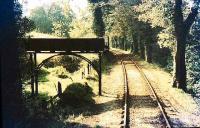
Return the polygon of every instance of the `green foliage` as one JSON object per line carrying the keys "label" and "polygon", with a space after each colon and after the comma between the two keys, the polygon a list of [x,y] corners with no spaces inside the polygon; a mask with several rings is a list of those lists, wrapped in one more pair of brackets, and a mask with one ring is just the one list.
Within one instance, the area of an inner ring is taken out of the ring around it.
{"label": "green foliage", "polygon": [[33,10],[31,13],[31,18],[34,22],[36,26],[37,31],[44,33],[53,33],[58,36],[63,37],[69,37],[69,31],[71,27],[71,23],[74,17],[74,14],[73,14],[71,9],[70,8],[69,3],[65,3],[59,2],[57,4],[53,4],[50,6],[48,6],[45,8],[41,6],[34,9]]}
{"label": "green foliage", "polygon": [[51,59],[47,62],[45,63],[44,67],[48,68],[52,68],[58,66],[62,66],[68,71],[71,73],[75,72],[75,71],[79,70],[80,66],[80,64],[81,60],[77,58],[73,57],[65,56],[61,56],[59,57],[58,57]]}
{"label": "green foliage", "polygon": [[37,31],[44,33],[52,33],[53,24],[49,17],[48,18],[48,14],[42,6],[40,7],[38,7],[32,10],[30,19],[35,23]]}
{"label": "green foliage", "polygon": [[101,7],[97,6],[94,8],[93,16],[94,14],[93,29],[95,33],[98,37],[103,37],[105,34],[105,27],[103,19],[103,15]]}
{"label": "green foliage", "polygon": [[[109,73],[112,68],[113,65],[116,61],[116,59],[114,55],[112,54],[114,53],[108,52],[104,52],[102,56],[102,66],[101,64],[102,68],[102,72],[105,73]],[[95,66],[96,69],[99,69],[99,65],[98,67],[99,63],[99,60],[98,59],[94,59],[92,62]]]}
{"label": "green foliage", "polygon": [[102,72],[105,73],[109,73],[112,68],[113,64],[116,62],[116,59],[114,55],[110,52],[104,52],[104,54],[102,56],[103,60],[102,58]]}
{"label": "green foliage", "polygon": [[105,19],[107,19],[106,22],[107,26],[106,29],[108,34],[112,37],[130,36],[131,36],[132,29],[133,23],[132,19],[134,18],[134,13],[132,11],[130,6],[126,5],[119,4],[121,5],[117,6],[116,6],[114,10],[112,10],[110,14],[109,13]]}
{"label": "green foliage", "polygon": [[[90,10],[85,10],[85,11],[81,13],[80,17],[75,19],[75,21],[74,19],[71,25],[70,34],[71,39],[72,38],[87,38],[96,37],[96,36],[92,28],[93,18],[93,17],[89,11]],[[86,14],[88,15],[85,15]]]}
{"label": "green foliage", "polygon": [[22,24],[23,19],[22,16],[22,6],[17,0],[14,4],[14,11],[13,11],[15,18],[15,28],[11,28],[14,29],[11,31],[15,31],[17,35],[17,37],[23,37],[25,33],[24,32],[26,31],[23,31]]}
{"label": "green foliage", "polygon": [[79,70],[80,66],[80,64],[81,60],[75,57],[70,57],[65,56],[61,57],[61,58],[59,62],[62,66],[63,65],[64,68],[67,68],[65,69],[71,73],[75,72],[75,71]]}
{"label": "green foliage", "polygon": [[169,10],[173,8],[173,7],[170,0],[155,0],[157,1],[151,0],[143,0],[142,3],[143,4],[140,4],[134,8],[136,12],[139,12],[138,19],[144,22],[149,23],[153,26],[151,27],[155,27],[159,26],[164,28],[170,21],[166,15],[171,15],[173,14],[169,14]]}
{"label": "green foliage", "polygon": [[99,4],[103,3],[107,3],[109,1],[107,0],[88,0],[91,5],[93,13],[93,18],[94,16],[92,27],[94,31],[94,33],[95,33],[97,37],[104,37],[105,33],[105,26],[103,18],[103,10],[101,5]]}
{"label": "green foliage", "polygon": [[57,66],[56,69],[55,67],[53,71],[56,77],[57,76],[59,78],[66,79],[64,78],[69,78],[69,75],[65,68],[64,68],[61,66]]}
{"label": "green foliage", "polygon": [[56,4],[53,7],[52,5],[48,13],[48,14],[51,20],[53,25],[53,29],[52,29],[54,33],[58,36],[63,37],[69,37],[69,31],[71,27],[70,26],[71,23],[73,18],[73,14],[68,4],[63,8],[60,6]]}
{"label": "green foliage", "polygon": [[200,42],[199,38],[200,40],[199,34],[200,36],[200,28],[199,23],[200,25],[200,19],[198,19],[195,24],[194,24],[192,28],[193,28],[189,39],[189,43],[186,50],[186,59],[187,77],[187,82],[189,86],[188,88],[191,88],[196,95],[199,95],[200,93]]}
{"label": "green foliage", "polygon": [[188,46],[187,48],[187,52],[186,57],[187,59],[186,63],[187,61],[187,70],[188,72],[187,71],[188,83],[191,87],[192,86],[195,84],[199,84],[200,82],[200,73],[199,75],[200,69],[200,51],[199,47],[200,49],[200,44],[197,45],[199,46],[192,45],[194,46]]}
{"label": "green foliage", "polygon": [[47,110],[49,97],[47,93],[39,93],[38,96],[32,97],[31,96],[31,92],[24,91],[26,92],[23,93],[24,97],[23,95],[24,99],[25,104],[26,102],[26,106],[28,113],[27,112],[28,116],[28,117],[35,118],[35,119],[40,118],[47,118],[43,116],[45,115],[43,114],[47,114],[47,113],[46,109]]}
{"label": "green foliage", "polygon": [[20,65],[19,66],[21,77],[22,82],[24,82],[30,79],[31,73],[31,65],[29,57],[29,55],[27,55],[27,54],[24,50],[22,46],[18,49],[20,49],[20,57],[19,55]]}
{"label": "green foliage", "polygon": [[60,100],[59,99],[59,104],[62,106],[70,105],[74,107],[79,107],[83,105],[93,104],[94,102],[94,100],[92,98],[93,95],[92,88],[87,85],[84,85],[80,83],[73,83],[69,85],[62,94]]}
{"label": "green foliage", "polygon": [[53,123],[50,125],[49,126],[50,122],[56,121],[55,120],[53,114],[51,111],[51,109],[49,107],[49,102],[50,98],[47,93],[39,93],[38,96],[31,97],[31,92],[29,92],[25,91],[23,94],[24,100],[24,102],[26,106],[25,116],[26,115],[23,121],[19,124],[18,124],[17,128],[38,128],[51,127],[51,126]]}
{"label": "green foliage", "polygon": [[[138,44],[140,56],[141,56],[144,48],[146,54],[148,50],[148,46],[153,46],[153,50],[151,51],[153,55],[153,61],[169,71],[173,70],[172,69],[172,64],[174,55],[177,50],[176,40],[177,38],[175,34],[174,12],[174,8],[175,2],[170,0],[151,0],[133,1],[125,0],[125,1],[113,4],[114,8],[111,9],[110,13],[108,13],[104,20],[106,21],[106,32],[112,39],[114,46],[118,48],[124,49],[124,45],[129,46],[133,41],[134,47],[138,46],[134,44]],[[200,45],[194,42],[198,42],[200,32],[195,31],[192,36],[190,41],[193,45],[189,45],[186,52],[187,54],[186,59],[187,63],[188,77],[188,81],[189,85],[193,85],[198,83],[199,75],[198,76],[199,71],[197,67],[199,67],[199,53],[197,49]],[[183,13],[183,19],[186,19],[191,10],[190,6],[188,1],[184,1],[182,7]],[[192,30],[197,29],[199,30],[199,23],[194,29],[194,25]],[[194,3],[196,4],[195,8],[197,8],[199,3]],[[178,66],[181,67],[181,65]]]}
{"label": "green foliage", "polygon": [[27,33],[33,31],[36,27],[34,21],[33,21],[26,17],[24,17],[23,19],[22,17],[21,26],[21,30],[20,31],[24,32],[22,33]]}
{"label": "green foliage", "polygon": [[160,48],[158,44],[155,44],[153,48],[154,49],[153,52],[153,58],[154,62],[160,66],[160,67],[164,68],[168,71],[171,72],[173,67],[172,66],[172,61],[173,59],[171,54],[171,50],[169,48],[165,48],[164,46],[164,48]]}
{"label": "green foliage", "polygon": [[38,81],[41,82],[45,82],[49,81],[47,77],[48,74],[50,74],[50,72],[43,68],[40,70],[39,69],[38,76]]}

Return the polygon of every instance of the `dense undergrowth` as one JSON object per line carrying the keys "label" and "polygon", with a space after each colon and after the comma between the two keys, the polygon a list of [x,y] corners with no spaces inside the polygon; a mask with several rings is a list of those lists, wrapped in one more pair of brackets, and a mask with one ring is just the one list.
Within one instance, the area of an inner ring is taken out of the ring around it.
{"label": "dense undergrowth", "polygon": [[46,93],[41,93],[40,92],[38,96],[31,96],[31,93],[26,91],[25,90],[24,95],[25,113],[26,117],[23,121],[19,123],[18,127],[21,128],[36,128],[34,127],[41,128],[48,127],[52,128],[57,127],[63,126],[62,127],[67,125],[65,121],[70,115],[78,115],[82,113],[91,106],[95,103],[93,99],[94,94],[92,90],[93,90],[87,83],[83,84],[79,83],[73,83],[69,85],[68,86],[59,97],[51,97]]}

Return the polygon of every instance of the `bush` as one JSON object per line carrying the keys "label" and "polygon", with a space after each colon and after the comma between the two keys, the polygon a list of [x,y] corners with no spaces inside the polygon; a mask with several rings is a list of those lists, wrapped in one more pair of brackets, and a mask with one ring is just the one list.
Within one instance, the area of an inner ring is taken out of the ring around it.
{"label": "bush", "polygon": [[72,73],[78,70],[79,70],[80,66],[80,64],[81,60],[77,58],[73,57],[65,56],[60,56],[53,59],[50,59],[49,61],[45,63],[44,67],[49,68],[53,68],[57,66],[63,66],[68,72]]}
{"label": "bush", "polygon": [[197,47],[193,46],[189,46],[187,47],[186,56],[186,60],[187,76],[187,80],[188,88],[191,89],[192,89],[192,93],[194,93],[196,95],[200,95],[200,72],[199,74],[200,70],[200,45]]}
{"label": "bush", "polygon": [[[105,73],[109,73],[112,68],[113,65],[116,61],[116,59],[113,53],[109,52],[104,52],[102,56],[102,63],[101,64],[102,68],[102,72]],[[97,70],[98,68],[99,70],[99,60],[97,59],[93,60],[92,62]]]}
{"label": "bush", "polygon": [[39,70],[38,75],[38,81],[41,82],[48,82],[50,80],[47,79],[47,75],[51,73],[49,72],[45,69],[41,68],[43,69]]}
{"label": "bush", "polygon": [[61,57],[59,61],[60,65],[63,65],[64,68],[67,68],[65,69],[71,73],[75,72],[75,71],[79,70],[80,66],[80,64],[81,60],[77,58],[74,57],[64,56],[62,57]]}
{"label": "bush", "polygon": [[65,68],[64,68],[61,66],[57,66],[57,67],[52,70],[52,71],[55,77],[56,75],[57,77],[62,79],[69,78],[71,79],[71,77],[69,77],[69,75]]}
{"label": "bush", "polygon": [[30,92],[26,92],[25,90],[24,94],[24,98],[26,105],[26,109],[27,107],[28,113],[27,118],[41,119],[45,119],[49,117],[49,114],[48,109],[47,111],[49,97],[47,93],[39,93],[38,96],[32,97],[30,97]]}
{"label": "bush", "polygon": [[60,101],[59,102],[61,106],[64,106],[69,105],[75,107],[83,106],[84,105],[93,104],[94,102],[94,100],[92,98],[93,95],[92,88],[87,85],[84,85],[80,83],[73,83],[69,85],[62,94],[60,98]]}

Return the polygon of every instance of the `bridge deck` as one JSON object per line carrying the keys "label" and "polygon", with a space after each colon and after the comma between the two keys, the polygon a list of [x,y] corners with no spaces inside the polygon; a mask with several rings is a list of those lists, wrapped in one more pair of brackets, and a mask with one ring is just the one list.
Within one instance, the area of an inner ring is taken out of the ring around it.
{"label": "bridge deck", "polygon": [[99,52],[104,51],[105,47],[105,42],[103,38],[71,38],[73,39],[65,38],[33,38],[29,39],[20,39],[25,45],[26,51],[31,52],[29,51],[39,52],[43,52],[48,51],[53,52],[57,51],[74,52],[94,53],[98,53]]}

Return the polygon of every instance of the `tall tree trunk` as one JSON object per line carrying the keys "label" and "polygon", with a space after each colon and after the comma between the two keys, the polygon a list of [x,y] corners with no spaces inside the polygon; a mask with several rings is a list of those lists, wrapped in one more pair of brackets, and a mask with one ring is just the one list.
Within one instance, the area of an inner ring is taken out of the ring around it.
{"label": "tall tree trunk", "polygon": [[140,50],[140,57],[143,59],[145,59],[145,51],[144,44],[141,40],[139,37],[138,42]]}
{"label": "tall tree trunk", "polygon": [[120,37],[117,37],[117,43],[116,48],[120,48]]}
{"label": "tall tree trunk", "polygon": [[2,102],[1,109],[2,115],[3,127],[8,128],[14,127],[17,121],[21,119],[23,112],[21,111],[22,107],[22,102],[21,98],[22,94],[22,87],[19,81],[19,68],[18,63],[19,65],[18,58],[18,44],[16,40],[17,38],[17,34],[18,30],[15,24],[14,2],[14,0],[1,0],[0,5],[0,14],[1,18],[0,29],[0,35],[1,35],[0,39],[1,47],[0,45],[1,51],[1,97],[2,99],[1,104]]}
{"label": "tall tree trunk", "polygon": [[120,40],[121,41],[120,44],[120,49],[123,49],[124,51],[124,37],[121,37]]}
{"label": "tall tree trunk", "polygon": [[146,43],[145,46],[145,61],[149,62],[147,63],[152,63],[152,45],[148,43]]}
{"label": "tall tree trunk", "polygon": [[[134,34],[132,34],[133,43],[130,45],[132,45],[131,48],[132,46],[132,51],[134,54],[138,54],[139,52],[138,43],[140,39],[140,37],[138,36],[134,36]],[[134,47],[134,51],[133,49]]]}
{"label": "tall tree trunk", "polygon": [[126,36],[124,36],[123,41],[124,42],[123,45],[124,43],[123,47],[126,52],[127,50],[127,43]]}
{"label": "tall tree trunk", "polygon": [[140,34],[139,36],[138,34],[137,39],[136,38],[135,40],[133,36],[133,41],[134,51],[135,54],[138,54],[139,48],[138,49],[138,44],[140,41]]}
{"label": "tall tree trunk", "polygon": [[174,70],[173,87],[177,87],[183,89],[185,92],[187,88],[186,85],[186,73],[185,56],[186,42],[187,36],[189,32],[190,28],[195,20],[196,15],[197,17],[198,12],[198,8],[192,8],[191,12],[188,16],[184,22],[182,7],[182,0],[175,0],[174,18],[175,28],[176,40],[177,42],[174,61],[175,63]]}
{"label": "tall tree trunk", "polygon": [[115,48],[116,48],[116,41],[114,36],[112,42],[112,47]]}
{"label": "tall tree trunk", "polygon": [[186,87],[186,72],[185,57],[186,41],[186,39],[182,38],[182,36],[179,37],[176,38],[178,38],[177,41],[177,47],[175,55],[175,69],[173,70],[175,70],[174,74],[175,72],[174,77],[175,77],[174,80],[173,87],[175,87],[183,89],[185,92],[187,88]]}

